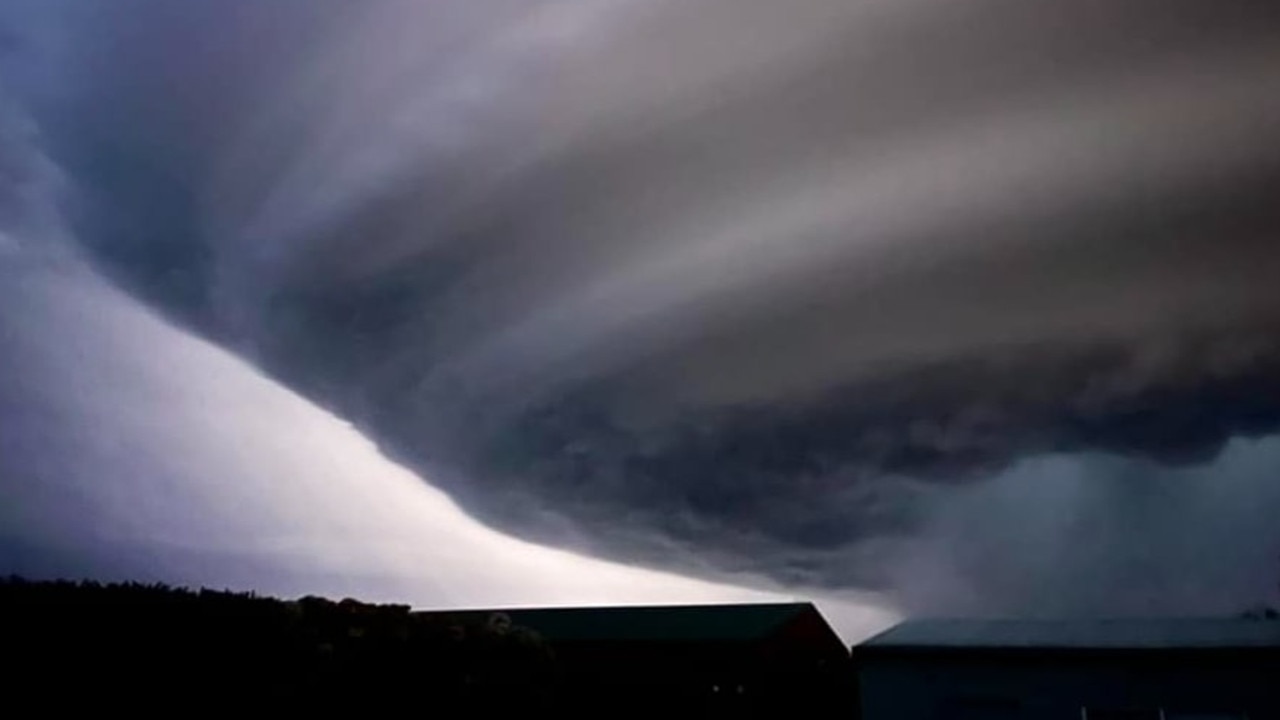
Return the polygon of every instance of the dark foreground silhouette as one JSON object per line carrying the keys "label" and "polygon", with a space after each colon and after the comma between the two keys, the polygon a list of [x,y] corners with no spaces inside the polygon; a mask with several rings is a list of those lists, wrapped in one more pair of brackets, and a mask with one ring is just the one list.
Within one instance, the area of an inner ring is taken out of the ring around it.
{"label": "dark foreground silhouette", "polygon": [[243,593],[178,589],[162,585],[32,582],[0,578],[0,714],[150,717],[224,712],[256,717],[267,712],[372,717],[726,717],[964,718],[969,717],[1146,717],[1280,718],[1280,629],[1272,611],[1241,618],[1033,622],[960,620],[908,621],[853,648],[852,656],[811,603],[745,605],[532,609],[414,612],[406,605],[380,605],[307,597],[292,602]]}
{"label": "dark foreground silhouette", "polygon": [[0,579],[0,637],[3,641],[5,702],[50,713],[123,712],[133,715],[205,711],[355,713],[365,717],[412,715],[500,717],[515,714],[564,718],[694,713],[699,717],[770,717],[848,707],[847,649],[811,604],[415,612],[405,605],[372,605],[349,599],[334,602],[313,596],[287,602],[251,594],[174,588],[162,585],[34,582]]}
{"label": "dark foreground silhouette", "polygon": [[290,602],[243,593],[187,590],[158,585],[51,582],[32,583],[12,578],[0,581],[0,650],[4,655],[4,705],[48,712],[75,710],[126,710],[144,714],[217,710],[299,709],[326,712],[342,710],[444,715],[535,708],[551,703],[557,688],[552,652],[533,631],[476,615],[473,621],[414,613],[405,605],[373,605],[350,600],[334,602],[313,596]]}

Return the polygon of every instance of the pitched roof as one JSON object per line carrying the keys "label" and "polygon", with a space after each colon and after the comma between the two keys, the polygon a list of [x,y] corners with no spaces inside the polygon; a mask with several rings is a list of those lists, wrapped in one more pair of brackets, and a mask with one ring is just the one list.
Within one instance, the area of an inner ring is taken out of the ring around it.
{"label": "pitched roof", "polygon": [[812,603],[792,603],[788,604],[739,604],[671,606],[632,606],[513,609],[497,611],[507,614],[513,623],[533,629],[551,641],[747,641],[768,638],[788,623],[810,612],[821,617]]}
{"label": "pitched roof", "polygon": [[1135,619],[1040,621],[974,620],[967,619],[906,621],[861,643],[860,648],[923,649],[927,648],[1042,649],[1171,649],[1280,648],[1280,621],[1246,619],[1188,618],[1184,619]]}

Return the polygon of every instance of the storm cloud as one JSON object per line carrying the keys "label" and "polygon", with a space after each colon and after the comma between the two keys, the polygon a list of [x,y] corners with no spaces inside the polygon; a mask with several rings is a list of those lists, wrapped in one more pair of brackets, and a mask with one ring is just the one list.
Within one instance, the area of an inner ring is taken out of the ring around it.
{"label": "storm cloud", "polygon": [[[349,425],[266,378],[232,355],[175,328],[76,264],[28,258],[22,263],[0,258],[0,336],[5,339],[0,376],[0,569],[33,577],[85,577],[248,589],[291,596],[319,593],[446,607],[504,606],[536,604],[743,601],[777,599],[780,591],[763,578],[719,576],[720,583],[622,566],[516,540],[480,525],[414,474],[390,462]],[[846,598],[828,603],[846,633],[860,634],[885,621],[886,614]]]}
{"label": "storm cloud", "polygon": [[[123,288],[354,423],[392,457],[422,472],[476,517],[511,534],[623,559],[708,574],[741,572],[807,587],[877,589],[919,612],[1217,611],[1264,596],[1279,540],[1253,508],[1274,506],[1271,436],[1280,430],[1280,129],[1280,15],[1260,4],[1087,0],[1054,10],[1005,0],[878,2],[715,0],[594,0],[590,2],[188,2],[126,0],[106,8],[69,2],[17,3],[4,14],[12,39],[5,76],[68,189],[60,194],[73,246]],[[1105,530],[1066,523],[1023,528],[1024,511],[1095,517]],[[1032,590],[1082,578],[1099,592],[1046,598]],[[1187,591],[1223,564],[1234,572],[1213,598]],[[1225,561],[1191,551],[1180,532],[1221,549]],[[1037,537],[1044,555],[1019,555]]]}

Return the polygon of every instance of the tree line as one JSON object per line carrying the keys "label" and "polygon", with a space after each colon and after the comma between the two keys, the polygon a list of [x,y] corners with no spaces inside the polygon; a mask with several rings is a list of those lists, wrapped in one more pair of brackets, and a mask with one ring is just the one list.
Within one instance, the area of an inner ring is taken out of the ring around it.
{"label": "tree line", "polygon": [[46,709],[90,707],[143,708],[152,703],[177,703],[172,709],[253,711],[275,707],[329,712],[337,709],[389,711],[407,706],[482,712],[527,709],[551,702],[558,678],[552,650],[533,630],[512,625],[506,615],[413,613],[407,605],[362,603],[348,598],[337,602],[314,596],[288,601],[246,593],[172,587],[161,584],[74,582],[32,582],[13,577],[0,580],[0,651],[4,656],[2,675],[11,702],[25,694]]}

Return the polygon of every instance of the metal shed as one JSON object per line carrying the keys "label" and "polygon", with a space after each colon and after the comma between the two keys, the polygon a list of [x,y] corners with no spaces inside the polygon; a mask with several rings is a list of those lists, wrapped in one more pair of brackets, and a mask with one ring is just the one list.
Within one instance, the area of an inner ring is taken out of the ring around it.
{"label": "metal shed", "polygon": [[852,657],[860,715],[865,720],[1274,720],[1280,717],[1280,621],[1244,619],[1119,620],[1057,621],[922,620],[905,622],[854,647]]}

